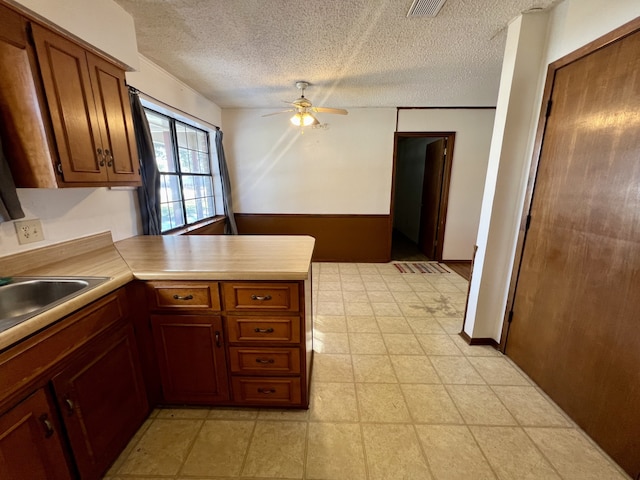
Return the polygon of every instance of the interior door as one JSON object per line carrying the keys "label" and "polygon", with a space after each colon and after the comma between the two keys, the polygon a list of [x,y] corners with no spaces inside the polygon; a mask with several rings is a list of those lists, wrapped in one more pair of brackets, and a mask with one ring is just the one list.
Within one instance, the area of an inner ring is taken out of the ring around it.
{"label": "interior door", "polygon": [[434,142],[428,144],[426,149],[424,177],[422,195],[422,202],[419,237],[419,248],[425,255],[431,259],[437,259],[436,251],[440,216],[440,207],[445,160],[446,139],[442,138]]}
{"label": "interior door", "polygon": [[551,108],[544,134],[530,214],[530,226],[526,236],[505,352],[530,376],[610,455],[635,478],[640,472],[640,134],[640,33],[636,32],[557,69],[551,92]]}

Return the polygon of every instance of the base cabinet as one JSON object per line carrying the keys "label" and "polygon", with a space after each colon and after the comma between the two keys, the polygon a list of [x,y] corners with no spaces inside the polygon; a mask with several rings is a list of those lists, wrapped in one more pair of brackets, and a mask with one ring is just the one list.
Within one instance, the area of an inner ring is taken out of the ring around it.
{"label": "base cabinet", "polygon": [[131,325],[125,325],[106,338],[94,342],[66,368],[54,377],[52,381],[77,468],[81,478],[99,478],[123,449],[145,419],[147,412],[146,394],[136,354],[134,333]]}
{"label": "base cabinet", "polygon": [[147,398],[140,367],[135,333],[129,316],[125,291],[121,289],[104,297],[31,337],[0,353],[0,480],[62,479],[77,478],[84,480],[100,479],[121,452],[149,413]]}
{"label": "base cabinet", "polygon": [[4,480],[68,480],[73,478],[66,460],[60,428],[56,420],[57,414],[45,389],[41,388],[22,402],[0,417],[0,478]]}
{"label": "base cabinet", "polygon": [[151,328],[163,392],[162,402],[168,404],[191,404],[265,406],[307,408],[312,347],[311,317],[305,290],[305,282],[268,281],[262,282],[240,281],[226,282],[151,281],[146,284],[148,305],[151,312]]}
{"label": "base cabinet", "polygon": [[162,383],[164,402],[175,403],[207,404],[226,403],[229,399],[226,359],[223,341],[222,319],[218,316],[200,315],[152,315],[151,320],[152,328]]}

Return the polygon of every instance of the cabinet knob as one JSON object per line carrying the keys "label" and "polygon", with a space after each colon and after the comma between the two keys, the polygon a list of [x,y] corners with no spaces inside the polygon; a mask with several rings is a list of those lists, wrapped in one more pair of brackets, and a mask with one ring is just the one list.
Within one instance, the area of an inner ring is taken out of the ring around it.
{"label": "cabinet knob", "polygon": [[39,417],[39,419],[44,429],[45,433],[45,438],[50,438],[54,433],[55,432],[52,424],[49,420],[48,417],[49,416],[45,413]]}
{"label": "cabinet knob", "polygon": [[72,415],[74,412],[75,405],[73,401],[67,396],[64,398],[64,402],[67,408],[67,411],[68,415]]}

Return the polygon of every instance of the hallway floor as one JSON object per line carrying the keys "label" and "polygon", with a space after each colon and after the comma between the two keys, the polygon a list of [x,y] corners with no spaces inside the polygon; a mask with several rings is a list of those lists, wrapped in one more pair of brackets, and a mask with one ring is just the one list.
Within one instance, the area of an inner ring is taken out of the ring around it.
{"label": "hallway floor", "polygon": [[322,263],[313,265],[315,323],[314,358],[310,407],[308,411],[255,409],[211,408],[156,409],[108,473],[109,480],[269,478],[273,479],[364,480],[413,479],[417,480],[548,479],[604,480],[628,478],[508,359],[489,346],[469,346],[459,336],[468,282],[457,274],[400,274],[392,264],[348,264]]}

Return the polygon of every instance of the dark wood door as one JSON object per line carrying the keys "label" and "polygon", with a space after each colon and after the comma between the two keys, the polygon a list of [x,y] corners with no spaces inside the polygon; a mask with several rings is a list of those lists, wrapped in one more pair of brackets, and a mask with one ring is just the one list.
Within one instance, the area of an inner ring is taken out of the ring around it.
{"label": "dark wood door", "polygon": [[79,473],[82,479],[99,478],[117,457],[143,422],[148,412],[146,395],[141,373],[133,329],[130,325],[124,325],[107,336],[95,340],[63,371],[52,380]]}
{"label": "dark wood door", "polygon": [[0,478],[4,480],[65,480],[73,478],[68,468],[56,418],[56,414],[44,389],[40,389],[14,408],[0,417]]}
{"label": "dark wood door", "polygon": [[228,401],[229,395],[226,360],[223,338],[222,321],[219,316],[175,315],[155,315],[151,317],[153,334],[161,376],[164,401],[168,403],[188,403],[209,404]]}
{"label": "dark wood door", "polygon": [[103,182],[108,180],[98,122],[85,50],[76,44],[34,23],[32,28],[39,63],[54,131],[56,142],[65,182]]}
{"label": "dark wood door", "polygon": [[427,145],[425,159],[425,166],[422,196],[422,202],[419,237],[419,249],[429,258],[435,260],[437,256],[436,254],[440,214],[441,199],[445,161],[446,139],[440,139]]}
{"label": "dark wood door", "polygon": [[556,70],[551,93],[551,107],[543,140],[530,214],[530,227],[527,233],[514,301],[513,319],[508,332],[505,352],[526,372],[610,455],[635,478],[640,472],[640,137],[640,33],[634,33],[563,66]]}
{"label": "dark wood door", "polygon": [[123,70],[87,52],[87,57],[92,86],[96,105],[97,117],[102,135],[102,145],[104,152],[109,180],[113,182],[140,182],[140,177],[136,143],[127,88],[125,84],[125,76]]}

